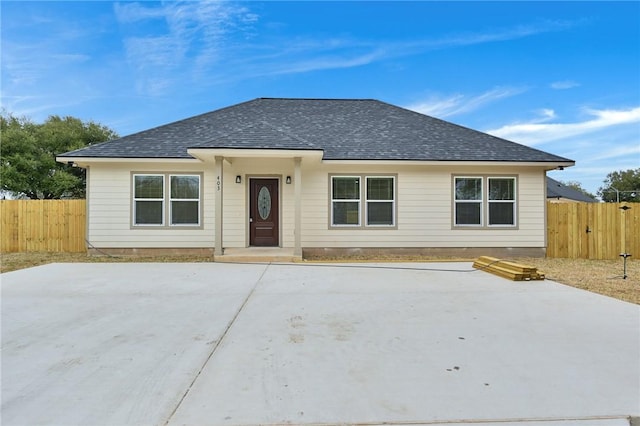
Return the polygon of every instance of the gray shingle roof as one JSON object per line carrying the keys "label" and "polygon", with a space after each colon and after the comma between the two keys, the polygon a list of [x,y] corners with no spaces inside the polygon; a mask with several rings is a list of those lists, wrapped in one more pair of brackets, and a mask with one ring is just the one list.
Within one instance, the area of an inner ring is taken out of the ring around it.
{"label": "gray shingle roof", "polygon": [[586,195],[581,192],[567,186],[547,176],[547,198],[563,198],[583,202],[596,202],[598,201]]}
{"label": "gray shingle roof", "polygon": [[167,158],[190,158],[187,148],[240,148],[322,150],[324,160],[400,160],[465,161],[552,162],[566,162],[571,160],[512,142],[448,122],[375,100],[305,99],[260,98],[235,105],[64,154],[60,157]]}

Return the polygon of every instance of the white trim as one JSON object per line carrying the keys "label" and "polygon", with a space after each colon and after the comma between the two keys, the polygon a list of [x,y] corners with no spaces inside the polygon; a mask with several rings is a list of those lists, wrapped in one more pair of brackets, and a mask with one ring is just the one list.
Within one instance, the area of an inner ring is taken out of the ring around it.
{"label": "white trim", "polygon": [[321,163],[341,165],[343,164],[356,165],[389,165],[402,166],[406,165],[417,166],[440,166],[444,167],[455,166],[473,166],[484,167],[488,166],[531,167],[542,167],[546,170],[553,170],[559,167],[570,167],[575,165],[575,162],[528,162],[506,161],[451,161],[441,160],[443,161],[427,160],[423,161],[417,160],[331,160],[323,159]]}
{"label": "white trim", "polygon": [[[364,225],[367,227],[373,227],[371,228],[380,227],[380,228],[395,227],[396,225],[396,187],[395,176],[383,175],[365,175],[364,198],[365,208],[364,206],[365,220]],[[377,179],[392,179],[392,184],[393,198],[390,200],[368,200],[368,179]],[[368,203],[391,203],[392,207],[391,211],[392,217],[391,224],[369,224],[368,211]]]}
{"label": "white trim", "polygon": [[322,159],[323,154],[323,150],[300,150],[278,149],[255,149],[249,148],[245,149],[231,148],[188,148],[187,153],[203,161],[211,161],[214,157],[245,158],[251,158],[255,157],[264,158],[293,158],[298,157]]}
{"label": "white trim", "polygon": [[[133,202],[132,215],[132,226],[137,227],[161,227],[165,226],[165,210],[166,188],[165,175],[157,173],[134,173],[131,181],[132,187],[132,198]],[[162,186],[162,198],[140,198],[136,197],[136,178],[137,176],[153,177],[153,176],[161,178]],[[162,206],[161,211],[162,219],[160,224],[152,223],[154,224],[144,223],[137,223],[137,201],[146,202],[156,202],[160,201]]]}
{"label": "white trim", "polygon": [[[176,173],[172,174],[169,174],[168,192],[169,214],[169,226],[176,227],[186,227],[201,226],[201,203],[202,193],[201,195],[202,177],[198,174],[191,174]],[[198,180],[198,197],[194,199],[190,198],[185,199],[172,197],[172,177],[186,177],[196,177]],[[197,202],[197,223],[173,223],[173,201],[178,202]]]}
{"label": "white trim", "polygon": [[[518,202],[517,197],[517,181],[516,177],[502,176],[487,176],[487,189],[486,193],[487,211],[487,220],[486,227],[517,227],[517,206]],[[490,181],[499,179],[506,180],[511,180],[513,183],[513,200],[490,200]],[[513,224],[491,224],[490,207],[492,203],[512,203]]]}
{"label": "white trim", "polygon": [[56,162],[67,163],[72,162],[81,167],[85,167],[87,164],[94,163],[193,163],[200,164],[203,162],[196,158],[165,158],[161,157],[155,158],[149,158],[145,157],[141,158],[121,157],[72,157],[56,156]]}
{"label": "white trim", "polygon": [[[361,227],[362,205],[362,177],[358,175],[331,175],[330,178],[330,194],[331,198],[330,209],[330,227]],[[334,202],[350,202],[358,204],[358,220],[357,224],[336,224],[334,220]],[[358,191],[359,191],[357,199],[335,199],[333,192],[333,182],[335,178],[354,178],[358,179]]]}
{"label": "white trim", "polygon": [[[454,202],[453,223],[455,227],[476,228],[480,228],[484,226],[484,202],[485,186],[483,176],[464,175],[462,176],[453,176],[453,198]],[[458,179],[472,179],[479,180],[481,184],[480,191],[480,198],[478,199],[467,200],[463,199],[461,200],[457,199],[457,192],[456,183]],[[480,222],[476,224],[461,224],[457,223],[457,213],[458,203],[465,204],[478,204],[480,209]]]}

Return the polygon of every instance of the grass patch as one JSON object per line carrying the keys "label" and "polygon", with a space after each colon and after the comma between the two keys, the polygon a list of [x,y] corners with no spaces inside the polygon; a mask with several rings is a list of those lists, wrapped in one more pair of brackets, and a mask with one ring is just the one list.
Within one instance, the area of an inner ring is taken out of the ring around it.
{"label": "grass patch", "polygon": [[[640,305],[640,259],[627,259],[627,279],[622,279],[623,271],[623,260],[595,260],[573,259],[539,258],[512,258],[504,259],[523,264],[534,266],[541,272],[545,273],[547,279],[571,286]],[[4,273],[50,263],[69,263],[160,262],[209,262],[213,260],[210,256],[155,256],[151,257],[131,256],[116,256],[112,257],[104,256],[89,256],[84,253],[4,253],[0,254],[0,272]],[[404,262],[445,261],[458,261],[466,259],[405,257],[381,258],[363,257],[351,258],[341,259],[316,259],[324,261],[346,261],[350,262],[365,261]]]}

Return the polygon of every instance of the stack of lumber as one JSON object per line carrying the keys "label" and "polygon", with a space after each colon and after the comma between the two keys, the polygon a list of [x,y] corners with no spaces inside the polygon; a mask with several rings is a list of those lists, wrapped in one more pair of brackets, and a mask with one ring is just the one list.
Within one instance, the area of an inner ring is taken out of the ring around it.
{"label": "stack of lumber", "polygon": [[544,273],[537,271],[537,268],[512,262],[502,260],[487,256],[482,256],[474,261],[473,266],[474,268],[486,271],[499,276],[515,281],[544,280],[545,276]]}

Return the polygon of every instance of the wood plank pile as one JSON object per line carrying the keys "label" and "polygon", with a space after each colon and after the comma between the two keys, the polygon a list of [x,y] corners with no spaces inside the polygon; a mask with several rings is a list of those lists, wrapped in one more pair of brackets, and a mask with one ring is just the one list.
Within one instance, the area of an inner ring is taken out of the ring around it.
{"label": "wood plank pile", "polygon": [[487,256],[481,256],[473,262],[473,267],[514,281],[544,280],[545,276],[544,273],[537,271],[537,268],[512,262],[502,260]]}

